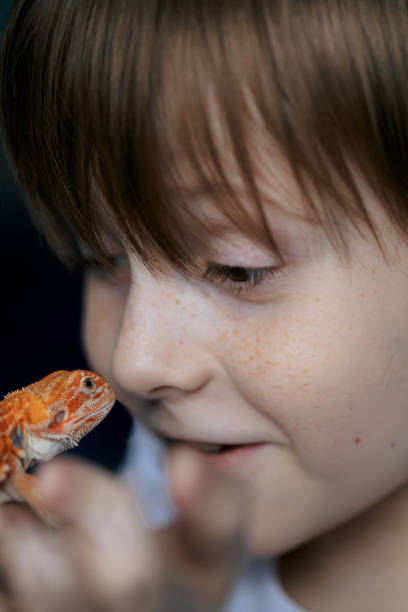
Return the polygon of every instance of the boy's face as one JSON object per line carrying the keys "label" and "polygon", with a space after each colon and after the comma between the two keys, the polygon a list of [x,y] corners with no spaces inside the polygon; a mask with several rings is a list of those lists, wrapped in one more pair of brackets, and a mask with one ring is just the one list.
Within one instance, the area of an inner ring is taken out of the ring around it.
{"label": "boy's face", "polygon": [[[268,219],[286,262],[282,267],[277,257],[218,220],[209,200],[201,199],[203,215],[212,215],[215,224],[213,238],[208,240],[210,257],[203,256],[203,275],[209,260],[223,266],[264,269],[276,266],[278,270],[266,272],[261,282],[244,284],[245,272],[223,268],[209,278],[189,281],[170,268],[162,278],[155,278],[131,255],[119,262],[114,279],[89,273],[85,293],[84,341],[92,366],[113,383],[121,401],[159,433],[180,440],[239,445],[244,449],[205,456],[241,477],[250,490],[249,540],[252,553],[273,555],[296,545],[352,517],[405,482],[408,476],[408,325],[408,247],[394,233],[371,194],[366,193],[367,204],[381,227],[381,234],[389,260],[387,264],[372,239],[345,225],[351,248],[351,263],[342,263],[321,227],[293,215],[297,194],[286,185],[282,195],[265,183],[262,190],[270,200],[278,197],[282,206],[267,205]],[[113,253],[121,255],[118,245],[106,244]]]}

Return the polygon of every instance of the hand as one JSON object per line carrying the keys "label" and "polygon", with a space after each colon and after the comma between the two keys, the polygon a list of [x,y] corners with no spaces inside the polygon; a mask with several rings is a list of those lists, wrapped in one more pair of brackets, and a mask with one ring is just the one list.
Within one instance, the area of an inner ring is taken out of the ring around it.
{"label": "hand", "polygon": [[153,534],[146,531],[133,495],[120,480],[99,469],[78,460],[59,459],[40,468],[38,485],[47,509],[59,519],[59,527],[53,530],[39,522],[28,510],[15,504],[5,504],[0,509],[0,612],[135,612],[207,612],[219,610],[240,567],[244,554],[243,534],[245,505],[241,487],[227,477],[209,469],[197,452],[187,449],[177,449],[170,455],[168,465],[173,496],[179,512],[179,519],[171,526]]}

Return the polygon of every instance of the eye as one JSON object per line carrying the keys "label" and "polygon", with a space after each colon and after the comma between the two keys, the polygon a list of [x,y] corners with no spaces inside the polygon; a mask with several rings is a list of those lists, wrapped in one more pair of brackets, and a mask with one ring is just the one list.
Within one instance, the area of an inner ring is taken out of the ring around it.
{"label": "eye", "polygon": [[268,278],[275,278],[283,274],[282,267],[273,266],[258,268],[249,268],[237,266],[230,266],[214,263],[210,263],[205,273],[205,278],[212,280],[222,285],[225,285],[227,290],[233,294],[239,294],[243,291],[247,293]]}
{"label": "eye", "polygon": [[93,379],[89,377],[87,377],[82,381],[84,386],[88,389],[93,390],[97,389],[96,388],[96,385]]}

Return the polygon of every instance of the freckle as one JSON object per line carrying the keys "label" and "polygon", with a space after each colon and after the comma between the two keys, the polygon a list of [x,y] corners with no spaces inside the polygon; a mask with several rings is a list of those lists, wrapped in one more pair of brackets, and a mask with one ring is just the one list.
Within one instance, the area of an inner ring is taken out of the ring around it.
{"label": "freckle", "polygon": [[263,368],[260,366],[258,366],[255,370],[251,371],[250,374],[255,377],[258,378],[263,374]]}
{"label": "freckle", "polygon": [[260,341],[260,339],[258,338],[256,338],[256,342],[259,343]]}
{"label": "freckle", "polygon": [[314,300],[316,302],[320,302],[320,297],[316,296]]}
{"label": "freckle", "polygon": [[180,304],[180,300],[178,299],[175,300],[176,305],[179,305]]}
{"label": "freckle", "polygon": [[365,292],[361,292],[360,295],[360,297],[365,297]]}
{"label": "freckle", "polygon": [[233,333],[234,333],[234,336],[237,336],[238,335],[238,331],[236,328]]}
{"label": "freckle", "polygon": [[390,447],[393,448],[397,447],[396,446],[396,442],[394,441],[390,443]]}
{"label": "freckle", "polygon": [[220,342],[224,341],[224,339],[225,341],[228,335],[228,331],[226,331],[222,334],[221,334],[217,337],[217,341]]}
{"label": "freckle", "polygon": [[356,437],[354,441],[354,443],[357,444],[355,445],[360,444],[361,440],[359,437]]}

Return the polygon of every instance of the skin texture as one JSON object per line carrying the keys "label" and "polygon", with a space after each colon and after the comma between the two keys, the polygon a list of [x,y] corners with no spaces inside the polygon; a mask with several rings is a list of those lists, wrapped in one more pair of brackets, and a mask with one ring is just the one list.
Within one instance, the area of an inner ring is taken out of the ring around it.
{"label": "skin texture", "polygon": [[0,501],[26,501],[38,515],[49,521],[47,514],[36,491],[36,480],[33,476],[25,474],[25,470],[36,462],[48,461],[56,455],[77,445],[83,436],[100,423],[113,406],[115,399],[113,391],[107,382],[94,372],[79,370],[70,372],[61,370],[50,374],[39,381],[7,395],[0,403],[0,481],[1,485]]}
{"label": "skin texture", "polygon": [[[83,337],[91,364],[111,382],[119,399],[137,416],[158,432],[177,439],[224,443],[263,443],[244,460],[215,466],[213,457],[177,444],[170,452],[167,468],[172,495],[178,511],[177,521],[163,532],[148,534],[134,499],[121,480],[80,462],[54,461],[39,472],[39,489],[47,511],[59,518],[59,530],[51,533],[18,508],[3,506],[0,513],[0,611],[60,612],[65,610],[139,612],[219,611],[248,548],[251,555],[271,556],[282,553],[281,578],[289,594],[310,612],[400,612],[406,601],[408,533],[407,457],[406,368],[408,341],[405,322],[408,296],[408,246],[387,221],[375,196],[362,184],[361,191],[381,235],[385,258],[370,234],[339,218],[350,245],[350,260],[342,260],[320,226],[306,218],[293,183],[288,179],[281,194],[279,181],[262,183],[262,191],[268,198],[267,217],[284,254],[283,266],[272,253],[236,231],[218,216],[209,198],[201,200],[200,212],[213,227],[208,238],[209,255],[199,253],[203,278],[187,279],[163,264],[161,276],[155,277],[112,235],[106,236],[105,249],[118,258],[113,276],[91,270],[86,278]],[[203,277],[210,259],[226,266],[278,268],[255,287],[237,289],[236,281]]]}
{"label": "skin texture", "polygon": [[[406,318],[408,303],[408,246],[389,223],[373,193],[362,183],[360,189],[380,234],[386,259],[370,233],[356,230],[346,219],[340,219],[350,246],[350,261],[342,261],[320,225],[302,219],[303,213],[294,184],[287,183],[280,194],[278,184],[263,183],[263,191],[281,204],[267,206],[267,217],[286,259],[274,278],[268,278],[254,288],[237,293],[234,281],[190,280],[163,266],[163,274],[156,278],[111,236],[106,238],[106,249],[119,257],[114,276],[89,275],[86,287],[84,337],[91,363],[113,381],[119,398],[133,413],[158,432],[179,439],[215,442],[264,442],[258,451],[234,469],[249,494],[249,517],[246,533],[250,554],[272,556],[296,549],[303,552],[303,564],[295,554],[287,555],[283,581],[298,600],[313,610],[353,609],[350,594],[357,591],[355,569],[349,592],[343,583],[337,609],[332,582],[324,585],[317,570],[307,593],[300,578],[295,585],[291,570],[296,565],[296,575],[302,577],[309,565],[339,568],[349,562],[360,548],[359,529],[348,530],[357,514],[363,526],[370,506],[370,523],[379,543],[388,531],[387,524],[407,505],[404,489],[394,495],[391,514],[384,520],[387,497],[405,484],[408,474],[408,417],[406,413],[408,341]],[[217,229],[209,243],[210,260],[224,265],[250,267],[279,266],[277,258],[218,218],[210,199],[201,201],[204,218],[216,220]],[[382,571],[382,557],[371,550],[360,560],[373,570]],[[320,545],[319,558],[312,546],[298,548],[307,541],[330,542],[324,535],[329,529],[339,534],[326,546]],[[358,599],[359,610],[377,609],[374,595],[366,607]],[[325,589],[331,590],[329,604],[324,598]]]}

